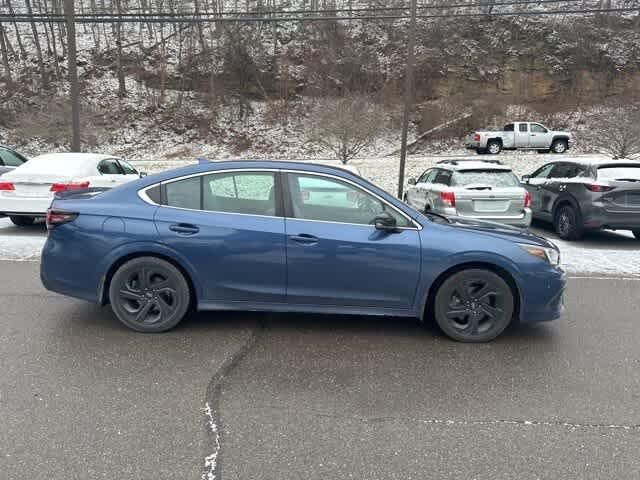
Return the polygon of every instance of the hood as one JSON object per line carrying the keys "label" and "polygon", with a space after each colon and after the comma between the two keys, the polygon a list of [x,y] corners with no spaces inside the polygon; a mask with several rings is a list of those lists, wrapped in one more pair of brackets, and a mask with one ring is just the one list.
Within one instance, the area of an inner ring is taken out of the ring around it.
{"label": "hood", "polygon": [[523,243],[537,245],[545,247],[553,247],[558,248],[554,244],[545,238],[535,234],[526,229],[506,225],[498,223],[453,216],[449,216],[450,224],[444,225],[453,228],[458,228],[472,231],[519,243]]}

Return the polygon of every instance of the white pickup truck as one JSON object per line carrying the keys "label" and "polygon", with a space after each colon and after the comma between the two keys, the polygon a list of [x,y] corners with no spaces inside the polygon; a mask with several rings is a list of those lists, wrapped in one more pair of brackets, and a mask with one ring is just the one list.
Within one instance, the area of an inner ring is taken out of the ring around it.
{"label": "white pickup truck", "polygon": [[505,125],[502,131],[478,131],[470,133],[466,138],[465,144],[468,149],[473,149],[479,154],[498,154],[503,150],[528,149],[536,150],[540,153],[565,153],[569,148],[572,142],[572,137],[570,133],[563,131],[552,131],[540,123],[530,122],[514,122]]}

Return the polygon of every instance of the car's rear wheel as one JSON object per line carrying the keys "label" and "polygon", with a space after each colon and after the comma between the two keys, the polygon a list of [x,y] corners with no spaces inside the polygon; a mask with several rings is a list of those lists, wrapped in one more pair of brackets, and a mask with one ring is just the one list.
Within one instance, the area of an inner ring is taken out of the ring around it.
{"label": "car's rear wheel", "polygon": [[632,232],[636,239],[640,240],[640,230],[633,230],[633,232]]}
{"label": "car's rear wheel", "polygon": [[183,274],[172,264],[164,260],[153,257],[140,257],[131,260],[122,265],[116,272],[111,281],[109,291],[109,297],[112,308],[119,320],[131,329],[141,332],[153,333],[166,331],[176,326],[185,316],[189,309],[190,301],[190,292],[188,284]]}
{"label": "car's rear wheel", "polygon": [[10,216],[9,218],[14,225],[22,227],[33,225],[35,221],[35,217],[29,216]]}
{"label": "car's rear wheel", "polygon": [[583,229],[580,220],[579,215],[573,207],[569,205],[563,205],[556,210],[553,221],[555,231],[561,239],[568,240],[577,240],[581,238],[583,233]]}
{"label": "car's rear wheel", "polygon": [[492,340],[502,333],[509,324],[513,316],[515,307],[515,300],[513,292],[507,282],[499,275],[489,270],[481,269],[468,269],[456,273],[447,278],[439,288],[435,296],[434,312],[436,321],[444,333],[452,339],[463,342],[484,342]]}
{"label": "car's rear wheel", "polygon": [[478,148],[477,147],[476,152],[478,155],[482,155],[488,153],[485,151],[487,150],[482,148]]}
{"label": "car's rear wheel", "polygon": [[568,147],[568,143],[566,140],[562,139],[563,140],[555,140],[552,144],[551,149],[554,153],[559,154],[565,153],[567,151]]}
{"label": "car's rear wheel", "polygon": [[487,153],[494,155],[498,154],[500,153],[502,149],[502,145],[499,141],[495,140],[490,140],[487,144]]}

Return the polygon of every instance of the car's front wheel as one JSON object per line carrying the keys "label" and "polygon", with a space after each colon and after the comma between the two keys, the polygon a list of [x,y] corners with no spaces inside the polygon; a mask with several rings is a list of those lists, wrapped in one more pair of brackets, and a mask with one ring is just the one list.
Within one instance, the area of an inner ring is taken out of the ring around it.
{"label": "car's front wheel", "polygon": [[13,224],[20,227],[24,227],[33,225],[35,221],[35,217],[29,216],[9,216],[10,219]]}
{"label": "car's front wheel", "polygon": [[166,331],[176,326],[185,316],[189,309],[190,303],[190,292],[188,284],[183,274],[172,264],[164,260],[153,257],[139,257],[124,263],[116,272],[111,281],[109,291],[109,298],[113,311],[120,321],[130,328],[139,332],[154,333]]}
{"label": "car's front wheel", "polygon": [[502,333],[511,321],[515,308],[515,299],[511,288],[501,276],[489,270],[481,269],[468,269],[456,273],[447,278],[439,288],[435,296],[434,314],[436,322],[445,334],[455,340],[463,342],[484,342],[492,340]]}

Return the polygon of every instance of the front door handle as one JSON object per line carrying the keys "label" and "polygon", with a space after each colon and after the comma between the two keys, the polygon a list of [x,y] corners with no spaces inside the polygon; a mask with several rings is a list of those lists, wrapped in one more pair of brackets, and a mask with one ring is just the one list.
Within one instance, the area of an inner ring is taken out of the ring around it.
{"label": "front door handle", "polygon": [[318,243],[319,239],[316,237],[312,235],[306,234],[298,234],[300,235],[294,235],[290,236],[291,240],[298,243],[310,245]]}
{"label": "front door handle", "polygon": [[180,234],[187,235],[193,235],[199,233],[199,227],[191,224],[186,224],[182,223],[180,224],[174,224],[169,227],[169,230]]}

